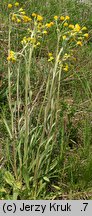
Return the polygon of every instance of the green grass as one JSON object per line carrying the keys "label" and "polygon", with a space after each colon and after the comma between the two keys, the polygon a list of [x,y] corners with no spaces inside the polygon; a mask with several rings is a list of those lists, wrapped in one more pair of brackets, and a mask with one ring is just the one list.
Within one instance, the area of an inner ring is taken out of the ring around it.
{"label": "green grass", "polygon": [[[91,34],[92,14],[89,5],[80,4],[75,1],[52,0],[48,1],[40,0],[36,0],[32,1],[29,0],[20,2],[21,8],[23,5],[29,17],[34,12],[38,13],[44,16],[45,22],[49,22],[52,21],[55,15],[68,15],[72,18],[70,22],[74,24],[78,23],[82,26],[87,26],[89,33],[89,38],[82,47],[74,47],[73,57],[77,59],[74,61],[68,62],[70,66],[68,72],[60,71],[57,66],[57,54],[56,57],[55,68],[53,62],[48,62],[48,52],[52,52],[55,58],[56,49],[59,53],[58,49],[62,44],[57,42],[56,28],[53,26],[49,33],[41,42],[41,46],[35,50],[29,47],[25,50],[24,57],[20,57],[15,64],[11,64],[7,63],[7,56],[9,45],[9,10],[7,9],[7,5],[11,1],[5,1],[0,3],[0,8],[2,8],[2,13],[0,16],[1,22],[0,26],[1,30],[0,42],[1,46],[0,79],[0,113],[1,111],[0,120],[0,199],[6,199],[10,200],[15,199],[92,199],[92,84],[91,80],[92,68],[92,46],[91,42],[92,38]],[[22,46],[20,42],[25,35],[28,27],[21,25],[18,28],[14,26],[10,35],[11,45],[11,49],[15,52],[19,52],[22,50]],[[70,47],[66,47],[66,51],[69,51]],[[55,74],[55,79],[53,78]]]}

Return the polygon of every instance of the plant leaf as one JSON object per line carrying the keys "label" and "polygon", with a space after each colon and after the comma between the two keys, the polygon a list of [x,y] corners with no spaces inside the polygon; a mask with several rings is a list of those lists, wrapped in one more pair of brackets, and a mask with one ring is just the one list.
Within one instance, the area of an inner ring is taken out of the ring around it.
{"label": "plant leaf", "polygon": [[15,181],[14,176],[8,171],[6,171],[4,177],[5,180],[9,185],[13,187],[15,183]]}
{"label": "plant leaf", "polygon": [[46,182],[50,182],[49,178],[45,176],[43,178]]}

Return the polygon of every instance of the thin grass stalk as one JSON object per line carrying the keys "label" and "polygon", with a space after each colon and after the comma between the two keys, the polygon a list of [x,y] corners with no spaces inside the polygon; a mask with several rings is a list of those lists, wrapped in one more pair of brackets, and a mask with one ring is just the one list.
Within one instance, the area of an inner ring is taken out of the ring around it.
{"label": "thin grass stalk", "polygon": [[33,48],[34,50],[33,44],[32,46],[30,45],[29,53],[29,57],[27,62],[27,54],[25,51],[26,58],[26,62],[25,77],[25,135],[24,150],[24,163],[27,168],[27,161],[28,145],[29,129],[29,118],[28,103],[29,91],[30,87],[29,89],[30,85],[30,70],[32,58]]}
{"label": "thin grass stalk", "polygon": [[[13,117],[14,119],[13,113],[12,104],[11,93],[12,95],[11,84],[11,74],[10,65],[10,61],[8,61],[8,83],[9,97],[8,98],[10,111],[11,113],[11,119],[12,133],[12,137],[14,134],[13,135],[14,131],[14,122],[12,121],[14,121]],[[11,22],[10,18],[11,14],[9,16],[9,25],[8,40],[8,56],[10,54],[11,46]]]}
{"label": "thin grass stalk", "polygon": [[[14,138],[14,115],[12,105],[12,100],[11,96],[12,98],[11,94],[12,96],[11,83],[11,74],[10,65],[10,61],[8,61],[8,85],[9,95],[8,99],[9,105],[11,116],[11,126],[12,134],[12,138]],[[12,29],[11,24],[11,16],[10,18],[11,14],[10,13],[9,18],[9,24],[8,39],[8,56],[10,54],[11,46],[11,27]],[[16,177],[17,175],[16,160],[16,150],[15,143],[13,140],[13,170]]]}
{"label": "thin grass stalk", "polygon": [[[10,112],[11,110],[11,106],[12,108],[11,101],[11,76],[10,65],[10,61],[8,61],[8,85],[9,95],[9,99],[8,97]],[[10,46],[11,40],[11,27],[10,14],[9,16],[9,25],[8,38],[8,55],[10,54],[11,44]]]}
{"label": "thin grass stalk", "polygon": [[20,107],[19,94],[19,78],[20,68],[18,66],[17,73],[17,111],[18,115],[17,116],[18,119],[17,120],[18,124],[17,122],[17,130],[19,133],[20,129],[20,125],[19,122],[20,118],[20,114],[19,113]]}

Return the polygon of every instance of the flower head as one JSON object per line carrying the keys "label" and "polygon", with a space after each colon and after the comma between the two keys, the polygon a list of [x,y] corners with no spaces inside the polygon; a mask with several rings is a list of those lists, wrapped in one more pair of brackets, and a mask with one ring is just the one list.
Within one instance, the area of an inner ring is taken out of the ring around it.
{"label": "flower head", "polygon": [[64,16],[60,16],[60,20],[63,21],[64,21],[65,17]]}
{"label": "flower head", "polygon": [[48,55],[50,57],[53,55],[52,52],[49,52]]}
{"label": "flower head", "polygon": [[23,8],[21,8],[20,7],[19,12],[22,12],[23,10]]}
{"label": "flower head", "polygon": [[29,17],[25,15],[23,15],[22,18],[24,22],[25,23],[30,22],[32,19]]}
{"label": "flower head", "polygon": [[37,21],[43,21],[43,17],[41,15],[37,15]]}
{"label": "flower head", "polygon": [[17,16],[15,15],[17,14],[13,14],[11,18],[11,19],[13,22],[16,21]]}
{"label": "flower head", "polygon": [[54,58],[52,52],[49,52],[48,55],[49,57],[48,62],[50,62],[54,60]]}
{"label": "flower head", "polygon": [[87,34],[86,32],[84,35],[85,38],[88,38],[89,36],[88,32]]}
{"label": "flower head", "polygon": [[63,69],[66,73],[69,69],[69,67],[67,63]]}
{"label": "flower head", "polygon": [[23,15],[25,15],[27,13],[24,11],[19,12]]}
{"label": "flower head", "polygon": [[53,22],[49,22],[51,23],[46,23],[45,27],[46,26],[48,28],[52,27],[54,24]]}
{"label": "flower head", "polygon": [[38,15],[36,13],[32,13],[32,17],[36,17]]}
{"label": "flower head", "polygon": [[54,16],[54,20],[58,20],[58,16]]}
{"label": "flower head", "polygon": [[66,40],[67,36],[66,38],[66,35],[64,35],[62,36],[63,40]]}
{"label": "flower head", "polygon": [[15,2],[15,6],[18,7],[19,6],[19,2]]}
{"label": "flower head", "polygon": [[8,8],[11,9],[12,8],[12,4],[8,4]]}
{"label": "flower head", "polygon": [[74,28],[74,31],[79,32],[81,28],[79,24],[76,24]]}
{"label": "flower head", "polygon": [[21,23],[21,21],[18,17],[17,22],[17,23]]}
{"label": "flower head", "polygon": [[69,28],[72,29],[74,29],[74,25],[73,24],[69,24]]}
{"label": "flower head", "polygon": [[77,45],[82,46],[82,42],[81,41],[77,41]]}
{"label": "flower head", "polygon": [[50,62],[54,60],[54,57],[52,55],[48,60],[48,62]]}
{"label": "flower head", "polygon": [[69,16],[65,16],[66,21],[67,20],[70,20],[70,17]]}
{"label": "flower head", "polygon": [[45,34],[49,33],[45,30],[41,33]]}
{"label": "flower head", "polygon": [[84,31],[88,30],[87,29],[85,25],[81,30]]}
{"label": "flower head", "polygon": [[10,52],[7,58],[8,62],[9,61],[15,62],[16,61],[16,57],[14,51],[10,50]]}
{"label": "flower head", "polygon": [[64,24],[64,27],[67,27],[68,25],[68,23],[66,21]]}

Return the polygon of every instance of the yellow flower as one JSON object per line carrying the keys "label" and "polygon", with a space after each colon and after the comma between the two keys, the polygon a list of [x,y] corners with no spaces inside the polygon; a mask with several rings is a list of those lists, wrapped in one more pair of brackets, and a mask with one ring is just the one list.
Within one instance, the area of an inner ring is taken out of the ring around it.
{"label": "yellow flower", "polygon": [[11,59],[10,54],[7,58],[8,61],[12,60]]}
{"label": "yellow flower", "polygon": [[22,12],[23,10],[23,8],[21,8],[20,7],[19,12]]}
{"label": "yellow flower", "polygon": [[52,56],[52,52],[49,52],[48,55],[50,58]]}
{"label": "yellow flower", "polygon": [[32,17],[36,17],[38,15],[36,13],[32,13]]}
{"label": "yellow flower", "polygon": [[37,15],[37,21],[42,21],[43,19],[44,18],[40,15]]}
{"label": "yellow flower", "polygon": [[10,50],[10,55],[13,56],[14,56],[14,51]]}
{"label": "yellow flower", "polygon": [[82,42],[81,41],[77,41],[77,45],[82,46]]}
{"label": "yellow flower", "polygon": [[80,30],[84,31],[88,30],[87,29],[85,26]]}
{"label": "yellow flower", "polygon": [[23,15],[25,15],[27,13],[24,11],[19,12]]}
{"label": "yellow flower", "polygon": [[45,27],[46,26],[48,28],[49,28],[55,24],[52,22],[49,23],[46,23]]}
{"label": "yellow flower", "polygon": [[41,33],[45,34],[49,33],[45,30]]}
{"label": "yellow flower", "polygon": [[16,61],[16,58],[14,57],[13,56],[11,60],[14,62]]}
{"label": "yellow flower", "polygon": [[12,8],[12,4],[8,4],[8,8],[11,9]]}
{"label": "yellow flower", "polygon": [[66,73],[69,69],[69,68],[67,63],[63,69]]}
{"label": "yellow flower", "polygon": [[28,22],[32,21],[32,20],[29,16],[28,18]]}
{"label": "yellow flower", "polygon": [[15,62],[16,60],[15,53],[11,50],[7,58],[8,61],[12,61]]}
{"label": "yellow flower", "polygon": [[55,25],[54,24],[54,22],[50,22],[51,26]]}
{"label": "yellow flower", "polygon": [[86,33],[85,32],[84,37],[88,38],[90,36],[88,35],[90,34]]}
{"label": "yellow flower", "polygon": [[15,6],[18,7],[19,6],[19,2],[15,2]]}
{"label": "yellow flower", "polygon": [[66,35],[64,35],[62,36],[63,40],[66,40],[67,36],[66,38]]}
{"label": "yellow flower", "polygon": [[70,58],[70,54],[65,53],[64,58],[63,56],[63,60],[65,60],[69,58]]}
{"label": "yellow flower", "polygon": [[66,21],[64,24],[64,27],[67,27],[68,25],[68,23]]}
{"label": "yellow flower", "polygon": [[22,42],[21,40],[22,45],[27,43],[27,38],[25,37],[24,36]]}
{"label": "yellow flower", "polygon": [[79,24],[76,24],[74,28],[74,31],[79,32],[81,28]]}
{"label": "yellow flower", "polygon": [[70,29],[74,29],[74,25],[72,24],[70,24],[69,27]]}
{"label": "yellow flower", "polygon": [[36,43],[36,38],[31,38],[31,43],[34,44]]}
{"label": "yellow flower", "polygon": [[54,58],[52,52],[49,52],[48,55],[49,57],[48,62],[50,62],[54,60]]}
{"label": "yellow flower", "polygon": [[27,40],[28,42],[31,41],[31,37],[28,37]]}
{"label": "yellow flower", "polygon": [[78,37],[78,40],[82,40],[83,38],[82,37]]}
{"label": "yellow flower", "polygon": [[69,16],[65,16],[65,19],[68,20],[71,18]]}
{"label": "yellow flower", "polygon": [[25,23],[30,22],[32,19],[29,17],[25,15],[23,15],[22,18]]}
{"label": "yellow flower", "polygon": [[36,46],[39,46],[40,44],[40,42],[37,42]]}
{"label": "yellow flower", "polygon": [[17,23],[20,23],[22,21],[19,19],[17,19]]}
{"label": "yellow flower", "polygon": [[39,22],[37,27],[40,28],[42,27],[42,23],[40,22]]}
{"label": "yellow flower", "polygon": [[17,14],[13,14],[11,18],[12,21],[16,21],[17,16],[15,15]]}
{"label": "yellow flower", "polygon": [[54,57],[52,55],[48,60],[48,62],[50,62],[54,60]]}
{"label": "yellow flower", "polygon": [[64,16],[60,16],[60,20],[63,21],[64,21],[65,17]]}
{"label": "yellow flower", "polygon": [[58,18],[58,16],[54,16],[54,20],[57,20]]}

